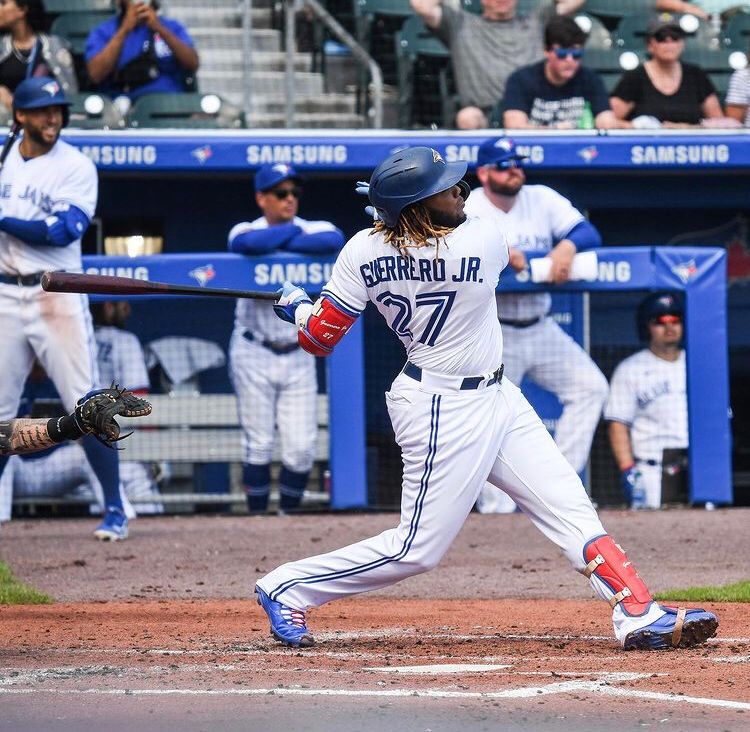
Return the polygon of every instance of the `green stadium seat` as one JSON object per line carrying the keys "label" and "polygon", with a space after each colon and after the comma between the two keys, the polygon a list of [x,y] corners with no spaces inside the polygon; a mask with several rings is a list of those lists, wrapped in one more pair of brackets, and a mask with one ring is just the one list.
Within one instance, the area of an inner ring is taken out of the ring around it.
{"label": "green stadium seat", "polygon": [[626,16],[637,13],[650,12],[654,11],[655,4],[654,0],[586,0],[585,7],[586,12],[601,18],[614,19],[620,19]]}
{"label": "green stadium seat", "polygon": [[239,128],[244,126],[243,114],[240,110],[214,94],[190,93],[157,93],[145,95],[136,100],[128,115],[130,126],[140,128]]}
{"label": "green stadium seat", "polygon": [[50,33],[61,37],[69,42],[73,55],[83,56],[89,32],[111,17],[112,12],[81,12],[60,15],[51,23]]}
{"label": "green stadium seat", "polygon": [[[618,47],[632,50],[636,52],[641,52],[645,49],[647,28],[655,14],[651,12],[642,12],[626,16],[621,21],[614,33],[615,42]],[[718,42],[711,30],[710,25],[706,22],[691,16],[699,23],[696,31],[687,35],[685,40],[686,48],[690,46],[700,46],[708,48],[718,47]],[[680,15],[678,19],[684,17]]]}
{"label": "green stadium seat", "polygon": [[68,93],[65,98],[71,103],[69,124],[70,128],[115,130],[124,128],[126,123],[122,115],[109,98],[95,93],[80,93],[74,94]]}
{"label": "green stadium seat", "polygon": [[75,13],[105,12],[111,16],[115,11],[115,3],[111,0],[45,0],[44,5],[46,12],[52,14]]}
{"label": "green stadium seat", "polygon": [[448,48],[426,27],[420,18],[413,16],[405,22],[395,39],[395,44],[398,74],[399,104],[399,126],[406,128],[417,126],[452,126],[456,106],[453,96],[450,55]]}
{"label": "green stadium seat", "polygon": [[729,46],[736,50],[747,51],[750,49],[750,12],[738,12],[731,17],[723,31],[722,38],[724,45]]}

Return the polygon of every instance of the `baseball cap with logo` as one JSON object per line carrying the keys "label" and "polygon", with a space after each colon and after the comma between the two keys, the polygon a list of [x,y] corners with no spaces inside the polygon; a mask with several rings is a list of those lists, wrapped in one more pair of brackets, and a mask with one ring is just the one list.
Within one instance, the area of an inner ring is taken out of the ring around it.
{"label": "baseball cap with logo", "polygon": [[518,153],[516,149],[515,142],[510,138],[505,137],[501,138],[492,138],[485,141],[479,148],[477,154],[477,167],[489,165],[499,165],[513,161],[517,164],[529,159],[528,156]]}
{"label": "baseball cap with logo", "polygon": [[680,37],[687,35],[681,25],[678,17],[669,13],[661,13],[650,20],[646,29],[646,36],[650,38],[664,31],[671,31]]}
{"label": "baseball cap with logo", "polygon": [[292,180],[297,183],[301,183],[302,179],[291,165],[283,163],[275,163],[261,166],[256,173],[254,181],[255,190],[259,192],[266,192],[280,183],[286,180]]}

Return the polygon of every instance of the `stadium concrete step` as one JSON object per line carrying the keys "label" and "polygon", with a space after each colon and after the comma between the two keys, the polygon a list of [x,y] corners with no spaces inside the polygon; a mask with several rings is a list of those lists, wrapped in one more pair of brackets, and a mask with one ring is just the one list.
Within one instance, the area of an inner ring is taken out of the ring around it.
{"label": "stadium concrete step", "polygon": [[[241,53],[243,49],[242,28],[230,28],[222,29],[218,35],[215,29],[200,29],[190,29],[190,34],[194,41],[199,53],[208,50],[218,49],[223,50],[233,50]],[[281,48],[281,37],[279,31],[259,28],[252,31],[251,42],[253,52],[260,51],[272,51],[279,52]]]}
{"label": "stadium concrete step", "polygon": [[[302,113],[317,113],[350,115],[355,114],[356,101],[353,96],[341,94],[324,94],[324,95],[305,98],[299,96],[295,101],[295,111]],[[251,102],[251,111],[260,113],[277,114],[284,114],[286,109],[285,98],[281,95],[252,95]]]}
{"label": "stadium concrete step", "polygon": [[[181,5],[170,10],[170,15],[185,25],[189,31],[200,28],[205,29],[212,28],[219,32],[227,28],[240,28],[242,24],[242,10],[235,2],[225,6],[207,7],[204,2],[201,6],[186,7]],[[252,8],[252,29],[267,29],[271,28],[272,19],[270,10],[262,8]]]}
{"label": "stadium concrete step", "polygon": [[[304,113],[295,115],[293,127],[303,129],[323,129],[327,128],[344,129],[361,129],[363,125],[362,117],[358,115]],[[286,128],[285,115],[252,113],[247,121],[247,126],[255,128]]]}
{"label": "stadium concrete step", "polygon": [[[201,71],[205,72],[224,71],[239,74],[243,72],[243,61],[242,54],[234,50],[216,50],[212,49],[201,52],[200,67]],[[252,68],[256,71],[284,71],[286,63],[286,54],[282,52],[266,51],[258,51],[253,53],[251,58]],[[311,54],[298,53],[294,54],[294,68],[298,71],[310,71],[312,63]]]}
{"label": "stadium concrete step", "polygon": [[[210,91],[223,96],[234,94],[242,95],[244,83],[242,76],[233,72],[217,71],[202,72],[199,68],[198,75],[198,83],[201,90]],[[283,72],[273,71],[252,72],[251,87],[253,95],[266,95],[283,93],[285,81]],[[307,97],[324,94],[322,74],[307,72],[296,72],[295,77],[295,93],[300,96]]]}

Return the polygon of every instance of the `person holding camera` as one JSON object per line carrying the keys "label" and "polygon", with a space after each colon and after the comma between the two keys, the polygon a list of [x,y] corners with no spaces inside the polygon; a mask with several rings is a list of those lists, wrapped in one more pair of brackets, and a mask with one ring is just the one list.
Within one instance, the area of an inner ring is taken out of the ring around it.
{"label": "person holding camera", "polygon": [[185,92],[185,76],[195,72],[199,65],[199,58],[187,29],[180,22],[158,15],[158,0],[118,0],[119,13],[92,30],[87,40],[85,56],[89,78],[100,91],[114,97],[125,96],[132,102],[147,93]]}

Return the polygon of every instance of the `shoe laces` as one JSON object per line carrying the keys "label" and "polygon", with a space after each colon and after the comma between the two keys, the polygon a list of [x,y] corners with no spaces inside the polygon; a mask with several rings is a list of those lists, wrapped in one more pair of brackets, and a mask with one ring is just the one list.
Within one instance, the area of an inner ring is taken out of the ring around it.
{"label": "shoe laces", "polygon": [[306,619],[304,611],[297,610],[282,604],[280,610],[281,615],[287,623],[292,624],[301,628],[306,629]]}

